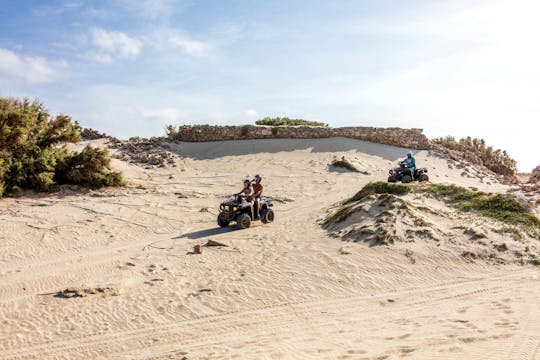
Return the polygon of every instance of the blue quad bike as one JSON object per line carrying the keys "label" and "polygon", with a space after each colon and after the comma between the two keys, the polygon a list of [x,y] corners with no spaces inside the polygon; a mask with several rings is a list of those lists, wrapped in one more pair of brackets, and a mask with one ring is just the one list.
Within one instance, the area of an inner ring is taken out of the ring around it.
{"label": "blue quad bike", "polygon": [[414,170],[411,177],[411,170],[407,165],[400,161],[399,167],[389,170],[388,182],[392,183],[399,182],[405,183],[409,183],[413,181],[418,181],[420,182],[429,181],[429,178],[427,174],[428,171],[427,168],[418,168]]}

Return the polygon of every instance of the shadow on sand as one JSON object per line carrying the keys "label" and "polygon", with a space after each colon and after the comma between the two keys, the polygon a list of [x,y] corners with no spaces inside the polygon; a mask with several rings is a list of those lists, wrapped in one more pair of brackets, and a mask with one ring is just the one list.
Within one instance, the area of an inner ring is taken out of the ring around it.
{"label": "shadow on sand", "polygon": [[227,156],[237,156],[250,154],[288,152],[296,150],[310,150],[315,153],[322,152],[342,152],[354,150],[371,155],[378,156],[393,161],[403,156],[407,149],[403,148],[347,138],[338,138],[306,139],[266,139],[192,143],[186,142],[181,142],[177,144],[172,144],[169,150],[183,156],[199,160],[215,159]]}
{"label": "shadow on sand", "polygon": [[214,236],[222,234],[229,232],[234,231],[234,228],[222,228],[216,227],[218,228],[213,228],[202,230],[197,231],[189,233],[183,234],[179,236],[172,238],[175,239],[185,238],[192,239],[199,239],[211,236]]}

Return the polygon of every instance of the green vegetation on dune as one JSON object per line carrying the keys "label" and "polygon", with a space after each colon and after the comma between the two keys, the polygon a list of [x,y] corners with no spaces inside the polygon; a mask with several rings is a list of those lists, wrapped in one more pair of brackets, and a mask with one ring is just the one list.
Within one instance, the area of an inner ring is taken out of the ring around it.
{"label": "green vegetation on dune", "polygon": [[76,142],[80,140],[79,125],[73,122],[69,116],[61,115],[51,118],[41,103],[35,101],[0,98],[0,196],[15,193],[23,189],[34,189],[40,191],[51,191],[59,184],[78,184],[91,187],[116,186],[123,184],[122,175],[118,173],[109,171],[110,159],[106,150],[94,149],[88,146],[81,153],[70,153],[63,144],[67,142]]}
{"label": "green vegetation on dune", "polygon": [[361,201],[371,194],[387,194],[402,195],[407,194],[410,190],[409,186],[397,184],[380,182],[371,182],[366,185],[357,193],[352,197],[343,201],[337,211],[336,211],[328,216],[323,220],[322,224],[326,225],[332,222],[339,223],[347,219],[355,210],[354,204],[353,203]]}
{"label": "green vegetation on dune", "polygon": [[343,204],[349,204],[353,202],[359,201],[363,199],[367,196],[373,194],[385,194],[404,195],[410,192],[410,186],[399,184],[383,182],[371,182],[366,185],[358,192],[352,197],[344,201]]}
{"label": "green vegetation on dune", "polygon": [[338,223],[346,220],[352,212],[353,208],[349,205],[343,205],[335,212],[324,219],[322,223],[324,225],[334,222]]}
{"label": "green vegetation on dune", "polygon": [[301,119],[292,119],[285,117],[276,117],[274,118],[266,117],[256,121],[256,125],[279,126],[309,126],[328,127],[328,124],[316,121],[312,121]]}
{"label": "green vegetation on dune", "polygon": [[381,182],[370,182],[352,197],[343,201],[339,209],[324,220],[324,225],[333,222],[343,222],[353,211],[355,204],[365,199],[370,195],[375,194],[381,195],[386,194],[402,196],[412,192],[432,197],[442,201],[460,211],[476,214],[496,220],[507,225],[523,227],[536,231],[540,231],[540,220],[525,206],[507,195],[473,191],[456,185],[434,184],[400,184]]}
{"label": "green vegetation on dune", "polygon": [[418,192],[428,194],[447,203],[451,206],[459,210],[466,212],[473,212],[499,221],[509,225],[523,225],[529,227],[540,228],[540,220],[535,216],[523,205],[516,200],[506,195],[472,191],[468,189],[454,185],[434,184],[427,184],[416,187]]}

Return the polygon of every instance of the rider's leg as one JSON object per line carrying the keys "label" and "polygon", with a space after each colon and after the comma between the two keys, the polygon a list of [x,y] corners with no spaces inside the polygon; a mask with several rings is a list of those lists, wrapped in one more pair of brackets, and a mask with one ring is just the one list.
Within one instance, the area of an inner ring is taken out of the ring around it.
{"label": "rider's leg", "polygon": [[257,198],[257,215],[260,219],[261,215],[261,211],[262,207],[261,199],[259,198]]}

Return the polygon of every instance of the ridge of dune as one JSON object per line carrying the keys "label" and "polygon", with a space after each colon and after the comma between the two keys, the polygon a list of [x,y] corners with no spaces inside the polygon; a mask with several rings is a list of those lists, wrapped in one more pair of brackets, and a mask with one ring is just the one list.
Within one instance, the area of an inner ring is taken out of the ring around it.
{"label": "ridge of dune", "polygon": [[[0,200],[0,279],[0,359],[40,358],[184,359],[391,359],[536,358],[540,342],[540,280],[537,266],[517,262],[516,251],[525,252],[525,243],[509,234],[494,233],[490,223],[462,218],[439,202],[408,196],[409,212],[429,224],[432,240],[413,233],[414,242],[400,242],[394,246],[368,246],[359,228],[383,213],[380,224],[392,223],[405,240],[408,230],[416,230],[413,216],[405,219],[395,210],[398,200],[370,199],[363,206],[374,209],[370,218],[354,218],[328,229],[319,224],[338,201],[351,196],[370,181],[385,180],[388,172],[407,149],[344,138],[322,139],[275,139],[198,143],[160,143],[156,158],[165,152],[163,165],[130,161],[129,150],[112,147],[114,169],[122,171],[129,184],[126,188],[86,191],[66,186],[57,194],[33,194]],[[216,217],[219,203],[240,189],[242,179],[261,173],[266,195],[275,198],[276,222],[242,230],[217,228]],[[416,153],[417,164],[427,167],[431,182],[455,184],[488,192],[505,193],[513,188],[480,167],[435,156],[426,151]],[[343,156],[363,173],[342,172],[329,166],[332,160]],[[193,248],[210,240],[222,242],[228,247],[204,247],[201,255],[192,254]],[[92,140],[78,145],[108,146],[105,140]],[[471,229],[486,236],[473,243]],[[526,239],[534,244],[528,251],[537,251],[539,239]],[[361,241],[341,241],[347,235]],[[505,242],[507,250],[495,248]],[[451,228],[461,221],[464,228]],[[466,251],[480,256],[463,256]]]}

